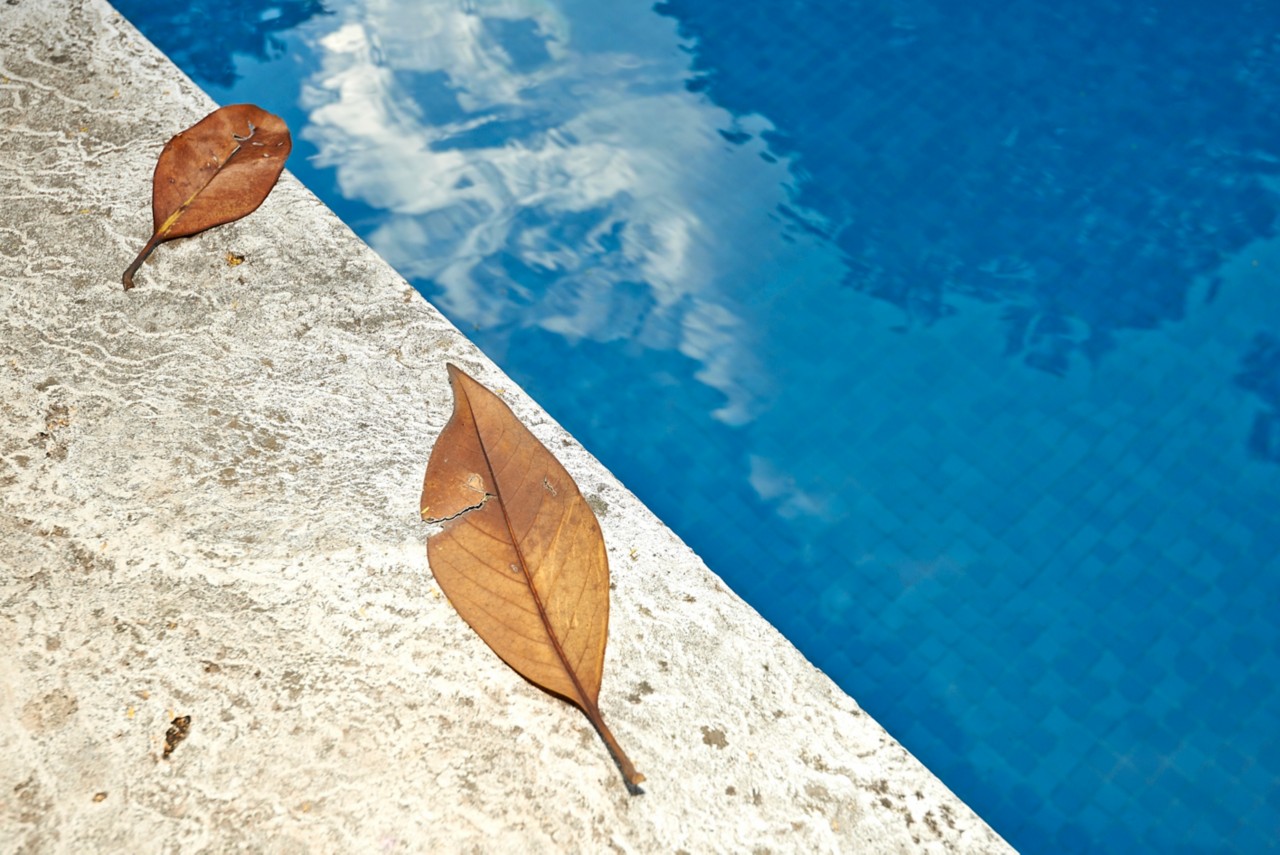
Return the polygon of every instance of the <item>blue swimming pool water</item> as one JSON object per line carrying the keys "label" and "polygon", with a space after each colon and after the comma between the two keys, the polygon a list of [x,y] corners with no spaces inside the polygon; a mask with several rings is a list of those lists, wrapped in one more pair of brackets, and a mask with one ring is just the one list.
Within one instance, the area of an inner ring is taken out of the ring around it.
{"label": "blue swimming pool water", "polygon": [[1028,852],[1274,852],[1280,840],[1280,98],[1280,4],[1242,0],[1158,4],[897,0],[673,0],[663,3],[569,0],[384,0],[166,5],[120,0],[119,8],[222,102],[253,100],[286,117],[298,140],[290,167],[583,441],[742,594],[1019,849]]}

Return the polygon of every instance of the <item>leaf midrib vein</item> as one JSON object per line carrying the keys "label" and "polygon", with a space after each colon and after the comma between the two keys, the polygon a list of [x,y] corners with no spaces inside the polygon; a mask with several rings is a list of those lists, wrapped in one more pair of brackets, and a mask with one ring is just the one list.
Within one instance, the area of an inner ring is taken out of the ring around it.
{"label": "leaf midrib vein", "polygon": [[[596,702],[585,690],[576,671],[572,666],[559,639],[550,622],[545,608],[533,579],[531,571],[516,536],[506,505],[506,499],[494,465],[480,431],[471,402],[468,395],[468,407],[472,409],[472,423],[476,438],[490,474],[511,542],[516,552],[527,587],[538,611],[539,616],[563,669],[577,692],[581,703],[590,711],[595,711]],[[528,437],[521,436],[516,446],[521,448]],[[548,448],[545,453],[551,454]]]}

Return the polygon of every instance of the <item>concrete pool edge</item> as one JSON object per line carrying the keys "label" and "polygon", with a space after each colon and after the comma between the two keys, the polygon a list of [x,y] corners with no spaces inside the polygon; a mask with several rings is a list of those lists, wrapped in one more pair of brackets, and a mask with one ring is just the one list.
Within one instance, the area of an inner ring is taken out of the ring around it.
{"label": "concrete pool edge", "polygon": [[[57,0],[3,7],[0,16],[0,109],[7,143],[0,159],[0,193],[7,209],[0,247],[8,265],[0,339],[0,646],[0,753],[0,848],[42,851],[263,847],[284,851],[384,848],[623,849],[995,852],[1008,845],[707,569],[686,546],[290,175],[249,219],[159,248],[127,295],[118,276],[148,235],[151,170],[163,141],[213,108],[210,100],[101,0]],[[632,798],[583,715],[516,678],[461,622],[430,579],[415,502],[427,454],[452,405],[442,365],[452,360],[497,390],[564,463],[596,508],[608,543],[616,590],[601,709],[648,782],[645,796]],[[171,720],[190,714],[190,736],[163,757]]]}

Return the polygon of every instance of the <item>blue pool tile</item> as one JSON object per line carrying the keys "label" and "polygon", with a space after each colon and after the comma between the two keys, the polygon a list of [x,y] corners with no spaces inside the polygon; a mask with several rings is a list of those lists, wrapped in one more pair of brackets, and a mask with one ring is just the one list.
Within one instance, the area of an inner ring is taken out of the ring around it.
{"label": "blue pool tile", "polygon": [[1245,698],[1261,707],[1271,707],[1276,700],[1277,690],[1277,680],[1272,676],[1270,671],[1245,671],[1246,675],[1228,695]]}
{"label": "blue pool tile", "polygon": [[1115,798],[1122,803],[1128,803],[1148,787],[1151,777],[1148,771],[1137,764],[1131,754],[1119,754],[1108,779],[1110,790]]}
{"label": "blue pool tile", "polygon": [[1054,660],[1053,664],[1055,673],[1061,678],[1074,684],[1078,683],[1098,661],[1102,657],[1103,650],[1099,645],[1087,640],[1081,640],[1063,650]]}
{"label": "blue pool tile", "polygon": [[1259,758],[1253,758],[1253,762],[1247,765],[1235,778],[1236,789],[1265,799],[1270,808],[1280,811],[1280,778],[1276,775],[1274,766]]}
{"label": "blue pool tile", "polygon": [[[1108,531],[1106,535],[1106,543],[1119,552],[1125,553],[1134,545],[1140,533],[1140,529],[1131,521],[1125,519],[1114,524]],[[1139,556],[1133,556],[1133,560],[1141,564],[1145,564]]]}
{"label": "blue pool tile", "polygon": [[1097,776],[1095,772],[1082,764],[1078,764],[1066,775],[1062,778],[1052,792],[1053,802],[1058,809],[1068,815],[1075,815],[1092,800],[1092,795],[1096,786]]}
{"label": "blue pool tile", "polygon": [[1131,792],[1122,785],[1113,780],[1115,767],[1113,764],[1112,771],[1105,775],[1100,776],[1092,803],[1099,809],[1108,814],[1115,814],[1123,810],[1131,798]]}
{"label": "blue pool tile", "polygon": [[1224,778],[1231,783],[1238,780],[1240,775],[1244,772],[1253,761],[1228,742],[1221,742],[1214,747],[1213,761],[1220,769]]}
{"label": "blue pool tile", "polygon": [[1100,655],[1091,668],[1091,674],[1101,680],[1113,690],[1125,681],[1126,669],[1113,650],[1104,648]]}
{"label": "blue pool tile", "polygon": [[[1083,822],[1069,822],[1061,827],[1055,836],[1054,841],[1058,852],[1082,852],[1087,851],[1098,844],[1094,836],[1088,831],[1089,825]],[[1095,818],[1095,822],[1105,817]]]}

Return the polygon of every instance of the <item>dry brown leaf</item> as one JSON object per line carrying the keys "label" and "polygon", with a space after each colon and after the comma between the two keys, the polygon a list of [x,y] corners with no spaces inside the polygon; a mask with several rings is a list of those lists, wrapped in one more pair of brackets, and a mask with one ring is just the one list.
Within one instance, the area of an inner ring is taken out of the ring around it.
{"label": "dry brown leaf", "polygon": [[132,289],[134,273],[158,244],[169,239],[192,235],[209,228],[242,218],[258,208],[273,188],[291,151],[291,137],[284,121],[254,105],[240,104],[221,108],[171,139],[161,152],[153,178],[153,235],[123,275],[124,289]]}
{"label": "dry brown leaf", "polygon": [[566,470],[497,396],[455,366],[447,366],[455,398],[454,413],[435,444],[426,471],[420,509],[424,520],[443,523],[443,529],[428,540],[428,560],[438,584],[462,617],[505,662],[531,682],[579,706],[600,733],[633,792],[644,778],[632,765],[603,721],[598,705],[607,637],[610,568],[599,523]]}

